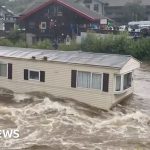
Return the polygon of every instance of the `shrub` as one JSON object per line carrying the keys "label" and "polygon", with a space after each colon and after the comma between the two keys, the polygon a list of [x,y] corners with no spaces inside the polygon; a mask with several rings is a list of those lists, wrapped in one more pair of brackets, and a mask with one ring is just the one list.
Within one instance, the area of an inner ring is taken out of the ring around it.
{"label": "shrub", "polygon": [[98,39],[95,35],[94,37],[94,34],[90,33],[88,33],[86,38],[82,39],[81,44],[81,49],[84,51],[94,51],[94,53],[97,49],[97,44],[96,44]]}
{"label": "shrub", "polygon": [[8,32],[7,39],[8,39],[15,43],[16,42],[20,40],[24,40],[25,42],[25,33],[22,32],[16,29],[14,30],[12,30],[9,34]]}
{"label": "shrub", "polygon": [[124,53],[126,49],[128,44],[129,44],[129,40],[127,36],[127,34],[113,35],[109,35],[105,37],[97,37],[93,35],[95,34],[88,34],[86,38],[82,40],[81,45],[81,49],[84,51],[92,51],[97,52],[114,53]]}
{"label": "shrub", "polygon": [[139,59],[150,59],[150,38],[143,38],[135,40],[129,37],[128,34],[124,33],[126,34],[114,35],[110,35],[103,38],[102,37],[98,38],[96,36],[89,34],[88,34],[86,38],[82,40],[81,45],[81,50],[84,51],[90,51],[94,52],[109,53],[124,54],[128,54],[133,56]]}
{"label": "shrub", "polygon": [[47,39],[45,40],[36,42],[36,43],[32,45],[32,48],[41,49],[53,49],[52,44],[53,43],[49,40]]}
{"label": "shrub", "polygon": [[64,43],[59,44],[59,49],[62,50],[67,51],[71,51],[80,50],[81,49],[80,44],[78,44],[73,40],[72,40],[70,45],[67,45]]}
{"label": "shrub", "polygon": [[124,34],[121,34],[117,36],[115,36],[113,41],[114,43],[113,51],[116,53],[122,54],[126,54],[128,52],[126,52],[129,47],[129,46],[131,43],[130,44],[131,39],[129,39],[129,37],[126,33],[122,33]]}
{"label": "shrub", "polygon": [[15,46],[16,47],[26,48],[27,46],[27,44],[25,40],[18,40],[20,41],[16,41]]}
{"label": "shrub", "polygon": [[7,39],[3,38],[1,39],[0,40],[0,46],[8,46],[13,47],[14,45],[14,43]]}

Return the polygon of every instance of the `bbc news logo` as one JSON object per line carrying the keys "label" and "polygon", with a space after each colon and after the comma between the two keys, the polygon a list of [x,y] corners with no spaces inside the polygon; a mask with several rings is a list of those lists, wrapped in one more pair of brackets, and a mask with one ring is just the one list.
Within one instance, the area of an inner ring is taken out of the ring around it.
{"label": "bbc news logo", "polygon": [[0,139],[3,139],[1,138],[6,139],[16,139],[20,137],[19,132],[19,130],[15,129],[7,129],[5,130],[0,130]]}

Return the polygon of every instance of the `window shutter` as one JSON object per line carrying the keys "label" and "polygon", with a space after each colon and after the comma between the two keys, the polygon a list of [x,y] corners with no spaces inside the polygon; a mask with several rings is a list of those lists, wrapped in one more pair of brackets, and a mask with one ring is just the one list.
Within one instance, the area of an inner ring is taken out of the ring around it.
{"label": "window shutter", "polygon": [[12,64],[10,63],[8,63],[8,79],[12,79]]}
{"label": "window shutter", "polygon": [[24,80],[28,80],[28,69],[24,69]]}
{"label": "window shutter", "polygon": [[103,75],[103,90],[104,92],[108,92],[109,88],[109,74],[105,73]]}
{"label": "window shutter", "polygon": [[45,71],[40,71],[40,82],[45,82]]}
{"label": "window shutter", "polygon": [[71,73],[71,86],[72,88],[76,88],[76,75],[77,71],[76,70],[72,70]]}

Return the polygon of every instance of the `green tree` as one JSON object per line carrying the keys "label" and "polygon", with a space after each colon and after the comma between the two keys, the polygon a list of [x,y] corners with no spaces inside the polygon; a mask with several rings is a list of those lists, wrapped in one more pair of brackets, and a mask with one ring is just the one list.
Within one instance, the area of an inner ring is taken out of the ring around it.
{"label": "green tree", "polygon": [[123,18],[125,22],[134,21],[146,20],[145,19],[145,9],[143,5],[142,4],[141,0],[135,0],[132,2],[125,3],[127,4],[124,6],[123,13]]}

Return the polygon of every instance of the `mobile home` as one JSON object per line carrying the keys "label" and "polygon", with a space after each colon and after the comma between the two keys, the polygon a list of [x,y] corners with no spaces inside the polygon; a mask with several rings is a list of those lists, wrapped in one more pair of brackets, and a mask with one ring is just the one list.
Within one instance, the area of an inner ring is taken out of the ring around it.
{"label": "mobile home", "polygon": [[134,70],[140,67],[140,62],[131,56],[127,55],[108,54],[94,53],[90,53],[78,51],[67,51],[45,50],[30,49],[20,48],[0,47],[0,86],[3,88],[9,89],[17,93],[24,93],[34,91],[46,92],[60,98],[68,98],[73,99],[86,104],[108,110],[115,104],[123,99],[133,93],[133,77]]}

